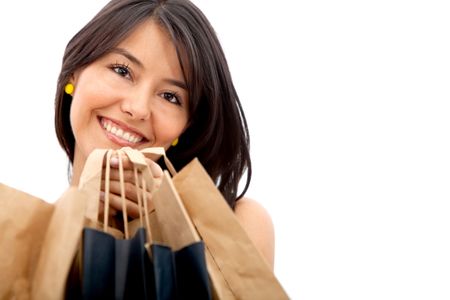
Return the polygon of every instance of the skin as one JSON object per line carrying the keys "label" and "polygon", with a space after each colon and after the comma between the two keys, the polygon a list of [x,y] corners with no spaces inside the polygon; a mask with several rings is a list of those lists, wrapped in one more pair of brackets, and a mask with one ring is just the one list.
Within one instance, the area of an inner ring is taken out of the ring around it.
{"label": "skin", "polygon": [[262,206],[257,202],[252,199],[246,198],[245,197],[236,202],[235,213],[242,226],[252,241],[265,259],[272,271],[274,267],[274,248],[275,242],[274,231],[274,227],[270,216],[263,206]]}
{"label": "skin", "polygon": [[[87,157],[94,148],[120,149],[125,146],[140,149],[151,147],[163,147],[168,150],[174,140],[181,135],[188,125],[188,115],[189,101],[183,74],[178,61],[176,50],[167,33],[153,21],[149,20],[138,26],[132,34],[118,45],[115,50],[75,73],[70,81],[75,87],[73,95],[70,119],[75,139],[72,185],[77,186]],[[266,259],[269,265],[273,267],[274,243],[273,227],[270,217],[261,205],[252,200],[244,198],[237,202],[235,210],[236,216],[256,246]],[[139,215],[131,165],[127,159],[123,158],[128,214],[132,217],[138,217]],[[112,159],[110,200],[111,214],[123,209],[120,194],[118,167],[118,157]],[[160,178],[163,171],[154,161],[146,159],[154,178]],[[113,128],[130,133],[120,138]],[[152,194],[147,190],[150,200]]]}
{"label": "skin", "polygon": [[[166,33],[153,22],[148,21],[140,26],[111,52],[74,74],[72,83],[75,87],[70,117],[75,139],[75,146],[72,184],[77,185],[87,156],[94,148],[106,148],[117,149],[127,146],[140,149],[151,147],[163,147],[167,149],[171,144],[186,128],[188,120],[188,107],[189,101],[182,71],[179,65],[175,48]],[[112,172],[111,177],[116,180],[111,183],[112,193],[110,199],[112,208],[121,210],[120,191],[118,181],[118,172]],[[129,182],[126,187],[128,197],[127,210],[133,218],[139,215],[133,185]],[[142,140],[137,143],[127,141],[104,129],[104,124],[129,133],[133,136]],[[162,172],[158,165],[149,159],[148,162],[155,177],[161,176]],[[124,163],[126,180],[133,178],[129,162],[125,159]],[[113,168],[118,166],[118,161],[112,161]]]}

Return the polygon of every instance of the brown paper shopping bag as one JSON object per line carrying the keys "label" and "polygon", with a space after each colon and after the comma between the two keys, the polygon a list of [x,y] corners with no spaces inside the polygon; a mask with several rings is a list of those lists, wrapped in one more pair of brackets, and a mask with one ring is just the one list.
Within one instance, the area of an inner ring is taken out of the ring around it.
{"label": "brown paper shopping bag", "polygon": [[[55,204],[55,208],[45,235],[35,274],[33,277],[31,292],[32,299],[63,299],[66,289],[67,279],[80,245],[83,227],[87,224],[93,227],[99,227],[100,225],[97,221],[97,215],[99,210],[98,203],[102,172],[103,156],[107,150],[99,149],[94,151],[87,160],[83,173],[80,179],[81,183],[78,187],[70,187],[60,198]],[[121,233],[116,230],[115,234],[121,236]]]}
{"label": "brown paper shopping bag", "polygon": [[[151,246],[152,259],[155,269],[155,299],[191,299],[208,300],[212,299],[211,286],[208,274],[205,253],[205,247],[204,243],[200,238],[191,220],[188,215],[180,198],[167,171],[165,170],[160,188],[156,191],[153,197],[153,202],[155,209],[157,228],[151,228],[153,239]],[[155,235],[155,229],[159,232]],[[154,236],[158,236],[158,241]]]}
{"label": "brown paper shopping bag", "polygon": [[84,217],[94,215],[99,208],[93,204],[92,198],[98,197],[92,192],[101,181],[101,151],[97,151],[93,155],[86,174],[83,178],[87,184],[80,188],[70,187],[55,204],[50,204],[42,200],[4,185],[0,185],[0,199],[2,206],[0,213],[0,226],[1,230],[0,239],[0,299],[53,299],[63,299],[66,280],[80,240],[83,225],[90,221]]}
{"label": "brown paper shopping bag", "polygon": [[209,271],[213,280],[222,281],[221,285],[216,284],[216,296],[221,299],[232,297],[236,299],[288,299],[287,295],[266,262],[239,223],[236,217],[211,179],[198,160],[195,159],[178,173],[173,179],[176,188],[197,230],[207,246]]}
{"label": "brown paper shopping bag", "polygon": [[[164,156],[166,164],[174,175],[173,180],[174,187],[182,200],[184,206],[196,229],[206,246],[206,255],[209,275],[213,285],[213,295],[215,299],[288,299],[287,295],[265,260],[247,235],[234,214],[200,162],[196,158],[178,173],[175,172],[168,159]],[[145,155],[158,153],[165,156],[163,150],[154,148],[141,150]]]}
{"label": "brown paper shopping bag", "polygon": [[[139,165],[143,175],[141,187],[149,186],[152,193],[152,202],[143,201],[145,212],[149,212],[149,207],[145,204],[152,204],[151,210],[153,214],[144,213],[147,225],[151,232],[149,239],[148,249],[150,253],[153,267],[153,273],[155,292],[152,299],[192,299],[207,300],[211,299],[211,288],[207,270],[205,255],[205,247],[193,225],[167,171],[164,172],[162,178],[153,178],[150,174],[144,155],[139,151],[128,148],[122,148],[134,165]],[[167,162],[170,170],[175,171],[168,160]],[[142,200],[147,197],[143,192]]]}
{"label": "brown paper shopping bag", "polygon": [[76,252],[81,235],[82,228],[85,221],[84,214],[85,214],[87,197],[85,192],[74,187],[71,187],[63,194],[57,202],[51,219],[45,235],[35,273],[33,277],[31,292],[32,299],[44,299],[51,300],[63,299],[66,284],[66,280]]}
{"label": "brown paper shopping bag", "polygon": [[56,299],[61,299],[64,292],[65,282],[81,231],[85,207],[84,195],[78,191],[72,188],[65,192],[55,204],[51,204],[25,193],[0,184],[0,200],[2,207],[0,211],[0,299]]}
{"label": "brown paper shopping bag", "polygon": [[35,270],[46,230],[54,209],[54,206],[38,198],[3,184],[0,184],[0,263],[0,299],[8,299],[13,297],[14,291],[21,294],[20,289],[27,295],[31,283],[30,280]]}
{"label": "brown paper shopping bag", "polygon": [[[147,171],[142,173],[148,176],[142,180],[142,187],[153,185],[152,194],[152,209],[154,219],[150,221],[148,213],[145,213],[147,227],[152,232],[148,242],[152,260],[155,292],[153,296],[154,299],[192,299],[207,300],[211,299],[211,289],[206,265],[205,252],[205,247],[193,225],[167,171],[164,172],[162,178],[158,179],[158,184],[146,184],[150,181],[156,181],[150,174],[144,155],[139,151],[128,148],[121,149],[126,153],[135,166],[140,162],[140,167]],[[168,160],[170,170],[174,171]],[[145,207],[147,202],[143,201]],[[145,212],[149,211],[147,206]]]}

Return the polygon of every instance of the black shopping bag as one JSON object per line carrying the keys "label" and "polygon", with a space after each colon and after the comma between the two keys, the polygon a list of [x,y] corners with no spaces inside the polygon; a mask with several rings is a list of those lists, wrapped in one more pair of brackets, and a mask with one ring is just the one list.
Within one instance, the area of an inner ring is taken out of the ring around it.
{"label": "black shopping bag", "polygon": [[83,299],[154,299],[154,281],[152,268],[149,257],[145,248],[146,238],[145,228],[140,228],[132,239],[117,239],[113,236],[107,233],[91,228],[85,228],[83,232],[82,269],[82,284],[81,293]]}
{"label": "black shopping bag", "polygon": [[151,244],[152,261],[145,247],[146,234],[144,228],[140,228],[136,233],[133,238],[128,240],[118,239],[111,235],[102,231],[86,227],[83,232],[82,277],[81,286],[71,289],[71,299],[155,299],[159,300],[178,299],[211,299],[208,275],[206,266],[203,242],[197,242],[176,251],[167,246],[156,244]]}
{"label": "black shopping bag", "polygon": [[206,266],[204,247],[203,242],[197,242],[177,251],[172,251],[171,247],[155,244],[151,246],[154,267],[155,293],[155,299],[161,300],[172,299],[211,299],[211,294]]}

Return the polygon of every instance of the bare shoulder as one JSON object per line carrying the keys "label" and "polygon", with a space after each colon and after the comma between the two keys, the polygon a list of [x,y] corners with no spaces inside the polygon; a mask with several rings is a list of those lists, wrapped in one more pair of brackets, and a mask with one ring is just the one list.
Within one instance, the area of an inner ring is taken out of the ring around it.
{"label": "bare shoulder", "polygon": [[235,213],[239,221],[248,234],[250,238],[265,258],[273,270],[274,262],[274,228],[271,217],[265,208],[255,200],[244,197],[236,202]]}

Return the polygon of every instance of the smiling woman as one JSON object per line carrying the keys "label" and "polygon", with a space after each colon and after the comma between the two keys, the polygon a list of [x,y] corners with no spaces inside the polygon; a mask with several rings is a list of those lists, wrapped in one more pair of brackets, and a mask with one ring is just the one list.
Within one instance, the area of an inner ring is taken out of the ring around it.
{"label": "smiling woman", "polygon": [[[73,165],[73,184],[77,184],[87,156],[96,148],[115,148],[119,146],[142,147],[162,146],[167,149],[183,132],[187,128],[189,100],[185,82],[183,74],[178,62],[176,50],[168,35],[152,19],[138,26],[136,30],[109,53],[74,74],[70,81],[76,88],[73,93],[73,97],[70,116],[73,133],[76,141]],[[147,43],[147,37],[151,37],[152,43]]]}
{"label": "smiling woman", "polygon": [[[112,0],[67,44],[57,87],[55,121],[57,137],[72,164],[71,185],[77,185],[88,155],[96,148],[118,149],[125,146],[140,149],[151,147],[164,147],[176,168],[180,168],[197,157],[218,187],[248,234],[269,264],[273,268],[274,246],[273,227],[270,216],[258,203],[243,196],[248,188],[251,177],[251,162],[249,152],[249,136],[246,119],[236,92],[222,48],[212,27],[201,11],[191,1],[183,0],[152,1],[146,0]],[[116,169],[112,171],[109,200],[112,215],[122,210],[118,170],[119,161],[116,157],[111,163]],[[137,194],[133,192],[127,194],[127,212],[134,217],[139,215]],[[162,175],[160,162],[146,160],[155,178]],[[131,187],[133,175],[130,163],[124,158],[125,177]],[[242,192],[238,195],[238,185],[245,172],[247,181]]]}

